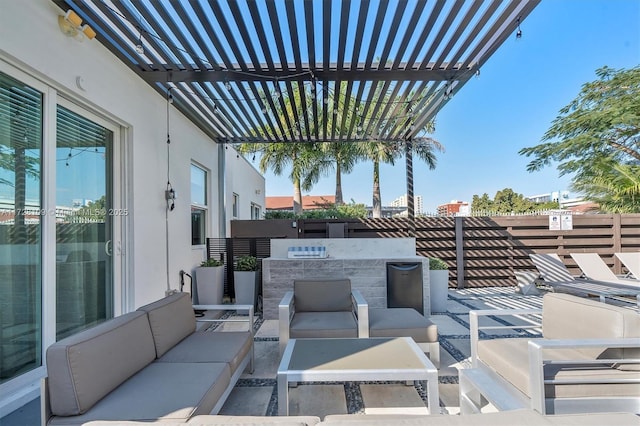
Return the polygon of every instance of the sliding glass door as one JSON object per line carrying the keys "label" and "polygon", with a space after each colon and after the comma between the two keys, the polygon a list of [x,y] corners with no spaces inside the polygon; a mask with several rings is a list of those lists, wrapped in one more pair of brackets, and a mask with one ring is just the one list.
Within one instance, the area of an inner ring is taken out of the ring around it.
{"label": "sliding glass door", "polygon": [[75,112],[72,105],[64,106],[58,105],[56,117],[56,311],[56,334],[57,340],[101,322],[113,316],[112,243],[112,217],[125,212],[113,209],[111,183],[113,132],[90,118],[83,111]]}
{"label": "sliding glass door", "polygon": [[8,395],[24,386],[30,386],[44,375],[43,355],[49,344],[97,324],[122,312],[126,286],[123,271],[123,232],[127,209],[122,207],[125,167],[121,155],[121,131],[119,126],[66,99],[54,89],[0,61],[0,394]]}
{"label": "sliding glass door", "polygon": [[42,365],[41,349],[42,339],[42,282],[41,278],[42,264],[42,215],[41,172],[43,137],[43,96],[41,92],[0,72],[0,384]]}

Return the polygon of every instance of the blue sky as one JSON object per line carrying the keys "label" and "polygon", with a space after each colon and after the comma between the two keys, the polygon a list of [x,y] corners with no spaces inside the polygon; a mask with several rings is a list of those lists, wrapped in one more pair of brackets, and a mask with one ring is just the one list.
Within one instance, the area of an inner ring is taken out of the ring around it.
{"label": "blue sky", "polygon": [[[575,98],[583,84],[596,79],[595,70],[605,65],[615,68],[629,68],[640,64],[640,0],[544,0],[521,25],[523,37],[519,40],[511,36],[482,68],[480,77],[472,78],[437,115],[435,138],[445,146],[447,152],[439,154],[437,168],[431,172],[422,162],[414,162],[414,193],[423,196],[424,211],[434,212],[437,205],[456,199],[470,202],[473,195],[487,193],[492,199],[496,192],[507,187],[526,196],[568,189],[570,177],[560,177],[553,165],[538,172],[526,172],[527,158],[517,154],[520,149],[538,144],[560,109]],[[372,191],[372,164],[362,163],[351,174],[343,176],[343,194],[346,199],[371,205]],[[385,205],[406,192],[404,160],[394,166],[383,166],[381,170],[381,195]],[[286,176],[278,177],[269,172],[266,176],[266,196],[293,195],[293,186]],[[331,175],[322,179],[309,194],[330,195],[335,193],[335,177]]]}

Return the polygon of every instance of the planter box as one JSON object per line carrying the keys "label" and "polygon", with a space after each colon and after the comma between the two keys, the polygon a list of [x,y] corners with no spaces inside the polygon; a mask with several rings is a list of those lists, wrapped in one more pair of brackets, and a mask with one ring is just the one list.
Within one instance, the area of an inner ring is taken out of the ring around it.
{"label": "planter box", "polygon": [[448,284],[449,274],[448,270],[429,270],[431,311],[432,312],[447,312]]}
{"label": "planter box", "polygon": [[258,291],[258,271],[234,271],[235,304],[253,305],[255,308]]}
{"label": "planter box", "polygon": [[200,267],[196,268],[196,280],[198,300],[198,304],[222,304],[224,289],[224,266],[219,266],[217,267]]}

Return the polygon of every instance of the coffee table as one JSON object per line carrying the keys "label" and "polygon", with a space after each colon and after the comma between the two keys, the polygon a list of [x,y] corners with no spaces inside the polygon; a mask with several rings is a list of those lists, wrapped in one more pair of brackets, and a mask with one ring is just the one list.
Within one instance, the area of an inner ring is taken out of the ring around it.
{"label": "coffee table", "polygon": [[430,413],[439,413],[438,373],[436,368],[415,342],[409,337],[397,338],[337,338],[315,339],[291,339],[286,346],[277,373],[278,399],[279,415],[289,415],[288,387],[290,382],[355,381],[427,381],[428,408]]}

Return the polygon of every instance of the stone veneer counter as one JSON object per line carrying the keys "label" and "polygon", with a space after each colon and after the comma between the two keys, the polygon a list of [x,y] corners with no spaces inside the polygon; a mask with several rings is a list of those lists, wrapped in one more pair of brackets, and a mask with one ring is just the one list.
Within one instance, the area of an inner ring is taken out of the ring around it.
{"label": "stone veneer counter", "polygon": [[[298,240],[282,239],[271,241],[271,257],[262,260],[263,289],[263,319],[278,319],[278,305],[286,292],[293,290],[293,282],[297,279],[328,279],[349,278],[353,288],[359,290],[372,308],[387,306],[386,275],[386,262],[422,262],[424,316],[430,316],[429,280],[429,263],[427,258],[415,255],[415,239],[411,238],[402,239],[302,239]],[[325,246],[330,257],[323,259],[287,259],[287,250],[289,246]]]}

